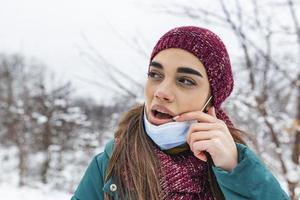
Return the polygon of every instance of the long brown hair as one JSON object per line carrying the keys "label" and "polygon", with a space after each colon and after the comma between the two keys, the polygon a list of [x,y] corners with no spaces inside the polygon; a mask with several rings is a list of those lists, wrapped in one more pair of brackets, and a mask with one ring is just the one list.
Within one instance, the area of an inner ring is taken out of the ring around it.
{"label": "long brown hair", "polygon": [[[146,199],[157,200],[163,195],[160,187],[158,174],[159,166],[159,162],[154,153],[151,147],[151,142],[144,131],[143,124],[143,119],[144,105],[136,105],[121,118],[117,131],[115,133],[114,137],[117,138],[117,143],[114,147],[113,152],[108,164],[106,174],[105,180],[112,176],[119,189],[118,194],[121,199],[125,199],[126,198],[136,200]],[[235,141],[240,143],[245,144],[244,140],[241,138],[240,131],[234,128],[229,128],[230,131]],[[109,195],[105,193],[105,200],[109,200],[111,199]]]}

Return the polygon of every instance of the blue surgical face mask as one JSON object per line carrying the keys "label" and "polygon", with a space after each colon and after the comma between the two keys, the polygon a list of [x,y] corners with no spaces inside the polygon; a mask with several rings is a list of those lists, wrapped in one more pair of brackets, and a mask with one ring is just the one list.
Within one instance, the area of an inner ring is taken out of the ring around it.
{"label": "blue surgical face mask", "polygon": [[161,150],[165,150],[170,149],[183,144],[186,142],[186,135],[190,126],[192,122],[188,121],[182,122],[171,122],[163,124],[158,126],[151,124],[148,120],[146,116],[146,113],[144,111],[144,122],[145,130],[148,135],[161,149]]}
{"label": "blue surgical face mask", "polygon": [[[144,114],[143,119],[145,130],[147,134],[152,140],[153,142],[159,146],[161,150],[166,150],[182,145],[186,142],[186,138],[190,125],[197,122],[197,120],[188,121],[180,122],[171,122],[156,126],[156,125],[151,124],[148,120],[146,115],[146,111],[144,109]],[[202,110],[206,107],[209,102],[211,98],[209,98],[209,99],[205,105]]]}

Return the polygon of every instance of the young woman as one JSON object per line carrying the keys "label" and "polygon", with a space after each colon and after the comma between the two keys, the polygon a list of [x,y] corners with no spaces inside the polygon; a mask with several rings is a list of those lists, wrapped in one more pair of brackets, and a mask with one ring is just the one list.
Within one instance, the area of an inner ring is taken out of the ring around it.
{"label": "young woman", "polygon": [[230,61],[227,51],[223,43],[217,35],[206,29],[192,26],[176,27],[169,31],[160,38],[152,51],[148,71],[148,77],[145,87],[145,104],[136,106],[126,113],[121,120],[113,139],[106,144],[105,151],[97,155],[90,164],[71,200],[133,199],[138,200],[175,200],[179,199],[184,200],[219,200],[223,199],[232,200],[259,200],[263,199],[278,200],[289,199],[273,175],[245,144],[240,135],[240,131],[236,129],[222,108],[221,105],[230,94],[234,84]]}

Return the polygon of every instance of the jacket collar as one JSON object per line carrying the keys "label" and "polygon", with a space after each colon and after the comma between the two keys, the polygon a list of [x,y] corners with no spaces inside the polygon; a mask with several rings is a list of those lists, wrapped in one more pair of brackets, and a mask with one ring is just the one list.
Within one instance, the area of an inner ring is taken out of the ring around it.
{"label": "jacket collar", "polygon": [[[116,191],[113,191],[112,188],[114,184],[115,186],[115,183],[113,181],[112,177],[108,177],[110,178],[105,182],[104,181],[103,191],[110,194],[111,196],[115,196],[115,194],[118,189],[118,187]],[[113,139],[112,139],[105,145],[104,154],[105,152],[107,159],[108,157],[106,165],[108,164],[108,162],[112,155],[114,144],[115,140]],[[104,173],[103,173],[104,175],[106,174]],[[103,177],[104,179],[104,176]]]}
{"label": "jacket collar", "polygon": [[109,159],[111,158],[112,154],[115,141],[114,137],[113,139],[110,140],[105,146],[105,147],[104,151]]}

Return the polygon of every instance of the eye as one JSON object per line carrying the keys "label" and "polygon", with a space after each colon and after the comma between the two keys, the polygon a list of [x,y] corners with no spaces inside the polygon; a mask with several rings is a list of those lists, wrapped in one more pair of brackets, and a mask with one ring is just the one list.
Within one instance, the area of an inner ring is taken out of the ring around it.
{"label": "eye", "polygon": [[149,78],[156,80],[158,80],[162,78],[162,75],[159,73],[151,71],[150,70],[147,74]]}
{"label": "eye", "polygon": [[190,86],[195,86],[198,84],[194,83],[196,82],[188,78],[182,77],[180,78],[178,78],[178,82],[183,85]]}

